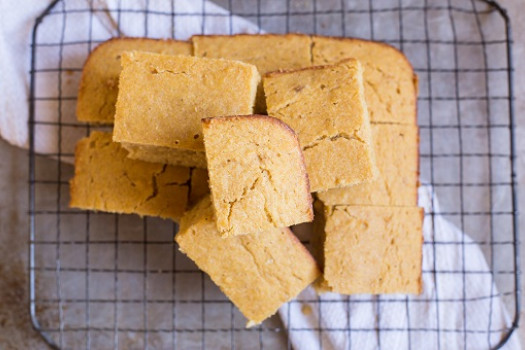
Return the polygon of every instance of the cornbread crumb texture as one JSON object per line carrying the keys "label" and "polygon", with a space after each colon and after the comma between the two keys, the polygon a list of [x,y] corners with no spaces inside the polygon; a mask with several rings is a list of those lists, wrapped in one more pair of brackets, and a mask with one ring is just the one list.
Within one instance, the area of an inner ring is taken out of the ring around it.
{"label": "cornbread crumb texture", "polygon": [[[199,57],[224,58],[238,60],[255,65],[261,75],[271,71],[307,67],[311,65],[311,39],[308,35],[296,34],[274,35],[275,34],[253,35],[245,35],[241,34],[232,36],[222,35],[200,36],[192,36],[192,40],[194,47],[194,55]],[[259,86],[255,111],[257,113],[264,113],[266,110],[264,97],[264,93],[261,86]]]}
{"label": "cornbread crumb texture", "polygon": [[178,149],[160,146],[142,145],[124,142],[120,144],[129,152],[128,157],[132,159],[144,160],[150,162],[181,166],[203,168],[207,167],[204,151],[198,151],[182,149]]}
{"label": "cornbread crumb texture", "polygon": [[193,205],[199,202],[201,199],[210,194],[208,173],[206,169],[195,168],[191,170],[190,194],[189,195],[189,205]]}
{"label": "cornbread crumb texture", "polygon": [[404,55],[396,49],[383,43],[356,39],[313,36],[312,53],[313,65],[331,64],[350,57],[357,59],[364,65],[365,96],[372,122],[384,122],[406,124],[416,124],[416,109],[417,79],[410,64]]}
{"label": "cornbread crumb texture", "polygon": [[112,124],[114,119],[118,91],[119,77],[121,70],[120,58],[123,52],[133,50],[161,53],[172,55],[192,55],[192,47],[191,43],[185,41],[167,40],[160,40],[141,38],[113,38],[101,44],[94,49],[89,56],[83,68],[77,103],[77,117],[79,121]]}
{"label": "cornbread crumb texture", "polygon": [[226,238],[222,238],[216,227],[213,208],[209,195],[183,216],[180,225],[180,230],[175,239],[179,245],[181,251],[196,263],[198,267],[208,274],[232,302],[236,305],[249,321],[249,325],[257,324],[274,314],[283,303],[293,298],[319,276],[320,272],[314,260],[305,248],[288,228],[275,228],[260,233]]}
{"label": "cornbread crumb texture", "polygon": [[369,181],[375,177],[376,171],[371,139],[370,126],[364,95],[361,64],[356,60],[348,59],[335,65],[315,67],[292,71],[268,73],[263,81],[268,113],[286,123],[297,132],[305,158],[312,192],[320,191]]}
{"label": "cornbread crumb texture", "polygon": [[115,141],[133,144],[178,148],[203,152],[202,129],[200,120],[205,117],[240,114],[251,114],[254,102],[257,85],[260,78],[255,66],[236,61],[179,56],[171,56],[141,52],[127,52],[122,55],[123,69],[120,78],[119,93],[117,102],[113,137]]}
{"label": "cornbread crumb texture", "polygon": [[276,227],[284,227],[313,220],[312,202],[303,157],[296,135],[287,125],[275,118],[258,115],[251,116],[234,116],[203,119],[204,137],[212,197],[216,213],[218,230],[226,236],[260,232]]}
{"label": "cornbread crumb texture", "polygon": [[417,206],[417,196],[419,169],[419,135],[417,126],[407,125],[379,124],[372,124],[371,126],[376,162],[379,169],[379,174],[375,180],[371,182],[317,193],[318,198],[327,205],[364,205],[387,206]]}
{"label": "cornbread crumb texture", "polygon": [[127,152],[117,143],[112,142],[111,133],[93,131],[88,138],[83,138],[78,142],[75,153],[75,174],[70,183],[70,206],[83,209],[120,213],[133,213],[141,215],[159,216],[163,218],[179,219],[186,208],[188,192],[189,169],[128,159]]}
{"label": "cornbread crumb texture", "polygon": [[326,206],[324,210],[325,221],[324,230],[325,239],[324,246],[324,279],[326,283],[320,284],[330,288],[334,292],[345,294],[356,294],[365,293],[370,294],[403,293],[417,294],[421,293],[422,233],[423,209],[415,207],[370,207],[348,206]]}

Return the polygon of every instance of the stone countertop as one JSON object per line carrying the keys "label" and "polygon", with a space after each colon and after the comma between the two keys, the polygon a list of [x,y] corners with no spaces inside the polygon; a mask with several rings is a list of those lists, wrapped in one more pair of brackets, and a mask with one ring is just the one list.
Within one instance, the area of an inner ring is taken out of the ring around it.
{"label": "stone countertop", "polygon": [[[28,247],[27,243],[28,221],[27,217],[28,199],[28,188],[27,184],[28,164],[27,151],[11,146],[0,139],[0,158],[3,162],[0,168],[0,193],[2,197],[0,206],[0,349],[46,349],[46,344],[32,328],[28,311],[28,296],[27,265]],[[521,236],[523,242],[525,233],[525,192],[523,188],[525,184],[525,83],[525,49],[525,4],[519,0],[502,0],[501,4],[508,9],[512,19],[514,38],[515,90],[516,101],[515,110],[517,127],[516,131],[518,162],[518,181],[521,190],[519,194],[519,208],[522,208],[519,220]],[[521,327],[517,333],[521,341],[525,345],[525,327]],[[525,268],[525,245],[521,244],[522,263],[521,270]],[[522,278],[522,290],[525,285],[525,278]],[[524,321],[524,310],[522,310],[522,325]]]}

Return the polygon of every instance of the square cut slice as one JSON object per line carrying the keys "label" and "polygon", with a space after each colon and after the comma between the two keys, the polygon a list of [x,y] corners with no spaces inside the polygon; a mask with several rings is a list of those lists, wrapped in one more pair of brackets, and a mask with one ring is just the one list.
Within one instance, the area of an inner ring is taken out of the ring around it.
{"label": "square cut slice", "polygon": [[381,124],[372,124],[371,126],[375,157],[379,173],[374,181],[342,188],[333,189],[317,193],[317,197],[327,205],[361,205],[384,206],[417,206],[418,196],[419,156],[419,135],[417,126],[409,125]]}
{"label": "square cut slice", "polygon": [[422,252],[423,237],[422,232],[423,209],[416,207],[371,207],[349,206],[325,206],[319,217],[320,223],[315,225],[316,235],[324,237],[323,259],[324,271],[323,280],[320,284],[323,289],[342,294],[387,294],[392,293],[421,294]]}
{"label": "square cut slice", "polygon": [[320,273],[315,261],[306,249],[288,228],[274,228],[255,234],[223,238],[216,227],[213,208],[209,195],[202,200],[182,218],[179,233],[174,237],[181,251],[196,263],[198,267],[210,276],[213,281],[238,308],[249,321],[248,326],[258,324],[275,313],[282,304],[294,298],[320,275]]}
{"label": "square cut slice", "polygon": [[[252,113],[256,90],[260,78],[255,66],[236,61],[179,56],[171,56],[140,52],[127,52],[122,55],[122,64],[123,68],[120,78],[119,93],[117,102],[113,137],[114,141],[130,144],[180,149],[195,151],[204,151],[202,136],[201,119],[205,117]],[[151,151],[146,153],[155,153],[155,147]]]}
{"label": "square cut slice", "polygon": [[120,59],[123,52],[133,50],[160,53],[171,55],[192,55],[192,44],[186,41],[168,40],[161,40],[142,38],[113,38],[97,46],[90,54],[84,65],[78,95],[76,115],[79,121],[106,124],[113,124],[121,69]]}
{"label": "square cut slice", "polygon": [[[241,34],[236,35],[199,35],[191,37],[194,47],[194,55],[200,57],[233,59],[238,60],[255,65],[261,75],[277,70],[296,69],[311,66],[311,40],[310,36],[299,34],[286,34],[282,35],[274,34],[261,34],[257,35]],[[263,89],[260,84],[257,94],[255,113],[265,113],[266,109]]]}
{"label": "square cut slice", "polygon": [[363,64],[364,72],[365,97],[372,122],[377,122],[407,124],[415,125],[417,121],[416,110],[416,101],[418,90],[417,78],[410,63],[404,54],[392,46],[383,43],[351,38],[344,38],[312,36],[312,59],[314,65],[333,64],[348,58],[355,58]]}
{"label": "square cut slice", "polygon": [[216,213],[218,230],[225,236],[254,233],[264,231],[276,227],[286,227],[296,224],[313,220],[312,201],[303,156],[295,133],[286,124],[275,118],[260,115],[234,116],[202,119],[211,192]]}
{"label": "square cut slice", "polygon": [[111,133],[94,131],[89,137],[81,139],[77,144],[75,154],[75,176],[70,182],[70,207],[116,213],[121,213],[156,216],[178,220],[186,209],[188,195],[188,181],[190,177],[190,169],[188,168],[138,161],[127,158],[127,151],[118,144],[112,141]]}
{"label": "square cut slice", "polygon": [[371,140],[369,120],[364,95],[361,64],[352,58],[335,65],[314,67],[293,71],[268,73],[264,78],[264,88],[269,115],[276,117],[288,124],[298,135],[304,154],[312,192],[314,192],[371,181],[377,174]]}

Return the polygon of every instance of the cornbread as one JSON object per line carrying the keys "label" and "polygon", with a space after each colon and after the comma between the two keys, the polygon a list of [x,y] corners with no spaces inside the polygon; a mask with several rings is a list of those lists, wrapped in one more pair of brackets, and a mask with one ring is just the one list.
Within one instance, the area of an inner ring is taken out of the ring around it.
{"label": "cornbread", "polygon": [[308,179],[300,146],[294,131],[278,119],[267,116],[255,115],[208,118],[202,120],[211,192],[216,213],[218,230],[225,236],[244,234],[266,231],[275,227],[284,227],[313,220],[312,200],[309,189]]}
{"label": "cornbread", "polygon": [[324,266],[324,281],[319,284],[321,288],[344,294],[374,294],[401,293],[420,294],[422,286],[421,280],[422,248],[422,230],[423,212],[422,208],[415,207],[325,206],[322,215],[321,224],[316,225],[316,235],[324,236],[324,248],[323,252]]}
{"label": "cornbread", "polygon": [[119,79],[121,69],[120,58],[123,52],[132,50],[154,52],[175,55],[191,55],[192,51],[192,47],[191,43],[185,41],[167,40],[160,40],[141,38],[113,38],[101,44],[94,49],[89,56],[83,68],[81,81],[78,95],[76,115],[79,121],[109,124],[113,123],[117,98]]}
{"label": "cornbread", "polygon": [[[171,56],[141,52],[127,52],[122,55],[123,69],[120,78],[119,93],[117,102],[113,140],[126,144],[154,146],[149,153],[146,148],[141,149],[140,157],[145,160],[153,159],[157,147],[180,149],[195,151],[203,151],[201,118],[206,117],[237,114],[251,114],[254,102],[257,85],[260,78],[255,66],[236,61],[180,56]],[[162,153],[167,153],[165,148]]]}
{"label": "cornbread", "polygon": [[393,47],[383,43],[358,39],[312,36],[312,59],[314,65],[332,64],[351,57],[360,61],[364,68],[364,75],[365,97],[372,122],[380,122],[406,124],[416,124],[416,110],[417,78],[407,58],[399,51]]}
{"label": "cornbread", "polygon": [[267,74],[263,81],[268,113],[288,124],[298,135],[305,159],[312,192],[356,184],[372,180],[377,174],[372,146],[368,113],[364,97],[361,65],[357,60],[347,59],[335,65],[311,67],[293,71],[275,72]]}
{"label": "cornbread", "polygon": [[379,175],[374,181],[347,187],[335,189],[317,193],[318,198],[328,205],[363,205],[386,206],[417,206],[417,199],[419,164],[419,138],[417,126],[409,125],[373,124],[371,126],[375,157],[379,171]]}
{"label": "cornbread", "polygon": [[159,216],[163,218],[179,219],[186,208],[188,193],[188,182],[190,173],[188,168],[177,167],[134,160],[127,158],[127,152],[117,143],[112,142],[111,133],[93,131],[89,137],[81,139],[76,146],[75,157],[75,176],[70,182],[70,206],[83,209],[120,213],[134,213],[140,215]]}
{"label": "cornbread", "polygon": [[[255,65],[261,76],[272,71],[307,67],[311,65],[311,37],[301,34],[290,34],[278,35],[274,34],[252,35],[240,34],[231,36],[227,35],[192,36],[192,40],[194,47],[194,55],[201,57],[234,59]],[[256,102],[255,113],[265,113],[266,109],[263,88],[259,85]]]}
{"label": "cornbread", "polygon": [[203,169],[207,168],[205,155],[203,151],[199,151],[182,149],[176,149],[168,147],[145,145],[141,145],[124,142],[120,144],[128,151],[128,157],[132,159],[144,160],[150,162],[175,165],[181,166],[203,168]]}
{"label": "cornbread", "polygon": [[216,228],[213,208],[209,195],[202,200],[182,218],[179,232],[175,238],[181,251],[196,263],[198,267],[210,276],[213,281],[239,309],[249,321],[248,326],[258,324],[275,313],[282,304],[293,298],[318,277],[320,273],[315,261],[304,247],[288,228],[273,228],[261,233],[223,238]]}
{"label": "cornbread", "polygon": [[210,193],[208,182],[208,174],[206,169],[195,168],[191,170],[190,192],[189,195],[189,206],[193,205],[199,202],[203,198]]}

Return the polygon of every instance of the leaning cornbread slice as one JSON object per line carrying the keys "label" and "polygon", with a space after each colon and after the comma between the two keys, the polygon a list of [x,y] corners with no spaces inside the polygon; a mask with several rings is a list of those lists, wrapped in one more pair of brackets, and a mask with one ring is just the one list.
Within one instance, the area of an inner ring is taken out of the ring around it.
{"label": "leaning cornbread slice", "polygon": [[269,115],[279,118],[295,130],[299,138],[305,159],[312,192],[322,191],[334,188],[356,184],[372,180],[377,175],[371,139],[370,126],[364,95],[361,64],[356,60],[348,59],[338,64],[329,66],[318,66],[299,70],[269,73],[264,78],[264,91]]}
{"label": "leaning cornbread slice", "polygon": [[420,294],[422,286],[421,279],[422,267],[422,232],[423,210],[417,207],[376,207],[346,206],[324,206],[320,225],[316,225],[316,235],[324,236],[323,258],[324,272],[320,286],[331,291],[343,294],[375,294],[398,293]]}
{"label": "leaning cornbread slice", "polygon": [[[194,46],[194,55],[201,57],[234,59],[255,65],[261,75],[277,70],[294,69],[311,66],[311,37],[301,34],[287,34],[283,35],[271,34],[254,35],[240,34],[238,35],[201,35],[193,36],[191,40]],[[255,113],[265,113],[266,109],[263,88],[259,85],[255,109]]]}
{"label": "leaning cornbread slice", "polygon": [[313,258],[288,228],[273,228],[261,233],[226,238],[222,238],[216,227],[213,208],[209,195],[183,216],[180,225],[180,229],[175,238],[181,251],[196,263],[198,267],[210,276],[213,281],[239,309],[249,321],[248,326],[258,324],[275,313],[282,304],[292,299],[317,278],[320,272]]}
{"label": "leaning cornbread slice", "polygon": [[101,44],[94,49],[89,56],[83,68],[80,86],[78,94],[76,115],[79,121],[109,124],[113,124],[118,91],[119,77],[121,70],[120,58],[123,52],[132,50],[162,53],[172,55],[191,55],[192,49],[191,43],[185,41],[167,40],[159,40],[143,38],[113,38]]}
{"label": "leaning cornbread slice", "polygon": [[70,182],[70,207],[118,213],[134,213],[140,215],[159,216],[163,218],[179,219],[185,211],[188,197],[188,181],[190,177],[189,168],[177,167],[134,160],[127,158],[127,151],[118,144],[112,141],[111,133],[94,131],[89,137],[81,139],[77,145],[75,153],[75,176]]}
{"label": "leaning cornbread slice", "polygon": [[275,118],[259,115],[239,116],[208,118],[202,120],[211,192],[216,213],[218,230],[225,236],[239,235],[265,231],[275,227],[285,227],[313,220],[312,200],[302,152],[294,131],[281,121]]}
{"label": "leaning cornbread slice", "polygon": [[[201,152],[204,151],[202,136],[201,118],[237,114],[251,114],[253,107],[257,85],[260,78],[255,66],[236,61],[179,56],[171,56],[140,52],[127,52],[122,55],[122,64],[123,68],[120,78],[119,93],[117,102],[113,140],[122,143],[124,147],[131,145],[145,146],[138,155],[146,161],[154,158],[158,147],[162,147],[161,151],[165,157],[170,148]],[[196,157],[199,163],[203,158]]]}
{"label": "leaning cornbread slice", "polygon": [[419,167],[419,136],[417,126],[409,125],[379,124],[372,124],[371,126],[375,157],[379,172],[377,178],[371,182],[317,193],[317,197],[327,205],[362,205],[385,206],[417,206],[417,198]]}
{"label": "leaning cornbread slice", "polygon": [[312,36],[312,59],[314,65],[332,64],[347,58],[355,58],[363,64],[364,74],[365,95],[371,122],[381,122],[407,124],[416,124],[416,112],[417,78],[407,58],[397,49],[387,44],[359,39]]}

